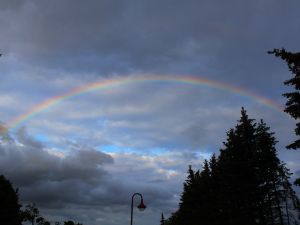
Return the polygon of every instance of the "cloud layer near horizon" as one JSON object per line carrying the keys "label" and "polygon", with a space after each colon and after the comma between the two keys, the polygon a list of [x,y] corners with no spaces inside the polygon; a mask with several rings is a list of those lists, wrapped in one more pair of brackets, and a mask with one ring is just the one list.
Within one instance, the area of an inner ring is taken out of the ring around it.
{"label": "cloud layer near horizon", "polygon": [[71,151],[64,153],[48,148],[41,143],[32,139],[22,128],[18,133],[16,139],[7,137],[2,139],[0,147],[0,170],[13,182],[14,186],[19,188],[20,197],[22,202],[35,202],[41,209],[42,213],[49,213],[55,209],[63,213],[48,215],[50,220],[69,219],[75,218],[81,221],[87,218],[77,217],[75,212],[82,210],[90,217],[84,222],[100,219],[96,211],[100,211],[108,209],[112,212],[119,213],[122,218],[126,218],[127,214],[119,210],[128,208],[128,203],[132,194],[138,190],[143,193],[145,199],[151,210],[157,213],[163,209],[169,214],[174,208],[174,204],[179,200],[176,194],[180,189],[181,183],[186,166],[186,160],[200,166],[204,158],[193,153],[180,151],[158,155],[146,156],[133,153],[119,153],[109,154],[86,147],[75,145],[70,146]]}

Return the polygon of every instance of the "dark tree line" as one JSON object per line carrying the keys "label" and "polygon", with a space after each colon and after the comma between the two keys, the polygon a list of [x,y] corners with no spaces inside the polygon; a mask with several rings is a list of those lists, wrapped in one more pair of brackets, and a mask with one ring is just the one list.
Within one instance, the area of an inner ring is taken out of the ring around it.
{"label": "dark tree line", "polygon": [[255,120],[249,119],[244,109],[242,108],[241,117],[235,128],[231,129],[227,132],[227,139],[218,157],[213,155],[209,161],[205,161],[201,171],[194,171],[190,165],[188,171],[188,175],[185,182],[178,210],[171,217],[164,221],[165,225],[242,225],[287,225],[298,224],[299,201],[289,181],[290,172],[283,163],[278,159],[275,147],[276,141],[274,135],[263,121],[256,123]]}
{"label": "dark tree line", "polygon": [[[27,221],[31,223],[29,224],[36,225],[50,225],[50,222],[40,215],[39,209],[32,203],[25,206],[24,209],[21,208],[22,204],[19,204],[18,191],[14,189],[10,181],[0,174],[0,224],[7,225],[22,225],[22,223]],[[72,221],[65,221],[62,223],[56,221],[55,225],[83,225]]]}

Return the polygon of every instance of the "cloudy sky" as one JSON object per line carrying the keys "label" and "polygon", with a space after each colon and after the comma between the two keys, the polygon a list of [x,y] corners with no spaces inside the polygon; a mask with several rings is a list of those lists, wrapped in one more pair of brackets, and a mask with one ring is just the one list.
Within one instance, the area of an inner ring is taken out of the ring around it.
{"label": "cloudy sky", "polygon": [[[290,90],[282,82],[291,77],[285,63],[266,53],[270,49],[283,47],[294,52],[299,51],[300,30],[298,25],[300,2],[296,0],[254,0],[250,1],[232,0],[227,1],[209,0],[131,0],[127,1],[121,0],[0,0],[0,51],[3,55],[0,59],[0,119],[4,125],[9,126],[18,118],[32,112],[37,112],[9,129],[9,136],[0,142],[0,171],[18,187],[22,202],[35,202],[45,217],[51,221],[59,221],[72,219],[87,225],[114,225],[129,222],[131,195],[136,192],[142,193],[148,208],[143,212],[134,212],[135,224],[159,224],[160,213],[164,212],[167,217],[176,210],[188,166],[200,169],[204,159],[208,159],[212,153],[217,153],[226,139],[226,132],[238,122],[241,106],[245,107],[251,118],[259,119],[263,118],[275,133],[278,141],[277,148],[280,157],[294,173],[300,175],[300,153],[284,149],[295,137],[293,133],[295,121],[281,111],[285,101],[281,94]],[[72,96],[47,107],[47,102],[57,96],[62,96],[76,89],[97,82],[103,83],[124,79],[130,80]],[[163,78],[172,80],[187,79],[191,77],[209,80],[209,85],[162,81]],[[160,77],[150,81],[136,82],[149,77]],[[33,111],[44,102],[43,110]],[[263,98],[272,101],[270,106]],[[217,83],[229,88],[220,88]]]}

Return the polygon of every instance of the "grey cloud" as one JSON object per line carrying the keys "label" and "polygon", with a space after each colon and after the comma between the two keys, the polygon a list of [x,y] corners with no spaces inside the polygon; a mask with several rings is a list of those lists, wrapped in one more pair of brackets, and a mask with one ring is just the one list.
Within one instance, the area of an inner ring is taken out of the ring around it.
{"label": "grey cloud", "polygon": [[[12,99],[2,98],[1,116],[6,119],[29,109],[46,98],[59,94],[88,82],[94,82],[101,76],[117,77],[130,74],[195,74],[251,90],[258,95],[268,96],[274,100],[283,102],[281,95],[286,90],[281,83],[290,75],[284,63],[265,53],[273,47],[284,47],[295,52],[298,47],[299,30],[295,28],[293,22],[298,20],[300,3],[296,0],[287,2],[230,0],[225,3],[221,1],[196,0],[180,1],[175,0],[155,1],[134,0],[129,2],[119,1],[84,1],[74,0],[34,1],[5,0],[0,2],[0,52],[5,53],[0,61],[1,75],[1,93],[8,95]],[[281,159],[287,160],[297,172],[296,157],[285,152],[284,147],[293,137],[294,122],[286,116],[257,103],[251,99],[213,89],[184,88],[160,84],[122,87],[81,98],[71,99],[27,122],[29,135],[20,130],[15,139],[8,143],[0,143],[0,168],[20,189],[22,199],[36,201],[48,215],[54,218],[58,208],[63,217],[72,219],[75,215],[87,222],[89,217],[97,224],[107,221],[111,224],[120,224],[128,219],[127,208],[129,194],[138,190],[144,192],[152,206],[141,222],[153,223],[153,218],[161,213],[160,206],[169,212],[176,209],[186,166],[190,163],[200,165],[202,159],[192,154],[195,149],[208,152],[217,151],[224,140],[227,130],[235,125],[241,106],[245,106],[252,118],[265,118],[280,141],[278,147]],[[85,146],[81,143],[87,143],[91,146],[111,145],[132,148],[147,154],[147,148],[163,148],[173,153],[165,157],[143,157],[136,155],[109,155]],[[45,134],[50,140],[49,146],[30,137],[36,134]],[[63,158],[52,152],[54,147],[70,150]],[[69,144],[68,139],[76,140],[79,145]],[[188,152],[178,154],[179,149],[184,149]],[[113,217],[117,219],[109,221]]]}
{"label": "grey cloud", "polygon": [[97,182],[105,177],[106,173],[102,166],[103,164],[112,163],[113,161],[110,156],[92,149],[83,149],[70,152],[69,155],[60,157],[51,153],[40,143],[31,139],[22,129],[18,134],[17,141],[3,145],[1,145],[1,170],[6,172],[7,175],[18,185],[25,186],[43,181],[58,182],[65,180],[76,180],[85,183],[93,183]]}
{"label": "grey cloud", "polygon": [[158,85],[154,82],[134,85],[122,85],[116,88],[109,89],[72,98],[40,114],[38,118],[33,118],[28,123],[31,134],[43,133],[58,144],[63,141],[64,137],[71,137],[80,143],[89,143],[93,146],[113,145],[128,148],[159,148],[208,149],[216,152],[221,146],[226,137],[226,131],[235,125],[240,116],[240,112],[242,105],[249,111],[249,116],[257,119],[266,118],[267,122],[283,141],[283,145],[293,138],[285,135],[288,131],[292,134],[294,123],[287,115],[273,109],[269,109],[265,104],[260,104],[252,97],[246,97],[233,93],[212,88],[172,83]]}
{"label": "grey cloud", "polygon": [[[175,1],[133,1],[124,3],[123,1],[91,1],[87,2],[67,1],[27,1],[18,10],[16,9],[2,19],[4,24],[2,30],[6,30],[2,43],[26,61],[41,64],[47,67],[62,67],[70,71],[96,71],[103,74],[122,73],[129,73],[133,71],[146,71],[207,74],[215,78],[222,76],[228,81],[236,81],[237,77],[243,76],[244,80],[249,80],[253,83],[251,73],[257,73],[255,68],[260,67],[267,57],[265,53],[269,48],[284,46],[288,48],[293,48],[297,46],[297,42],[291,41],[293,37],[298,35],[297,31],[291,27],[290,22],[296,19],[299,2],[277,3],[254,1],[249,2],[229,1],[226,6],[219,1],[189,1],[185,2]],[[268,61],[272,67],[276,64]],[[8,25],[13,23],[15,27]]]}
{"label": "grey cloud", "polygon": [[15,10],[19,9],[22,5],[22,3],[25,1],[19,0],[13,0],[9,1],[1,1],[0,3],[0,7],[1,11],[6,11]]}
{"label": "grey cloud", "polygon": [[[191,163],[200,166],[204,159],[192,153],[178,151],[161,155],[145,156],[137,154],[116,154],[110,155],[74,143],[69,145],[71,152],[62,154],[53,150],[33,139],[26,132],[25,127],[16,134],[15,139],[2,139],[0,146],[0,171],[13,182],[14,186],[19,188],[21,202],[35,202],[41,210],[45,217],[53,220],[65,218],[74,219],[90,224],[97,224],[93,219],[106,220],[107,224],[117,224],[110,217],[117,214],[125,220],[128,216],[125,212],[132,193],[141,191],[149,208],[149,214],[145,215],[152,221],[154,215],[159,214],[162,209],[169,213],[178,205],[178,197],[185,174],[186,166]],[[85,212],[84,216],[75,214],[80,211]],[[105,212],[110,210],[109,217]]]}

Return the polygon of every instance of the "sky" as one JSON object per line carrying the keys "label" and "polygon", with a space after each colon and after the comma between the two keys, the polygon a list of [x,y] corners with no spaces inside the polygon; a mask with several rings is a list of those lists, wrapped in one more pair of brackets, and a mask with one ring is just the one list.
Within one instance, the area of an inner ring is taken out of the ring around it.
{"label": "sky", "polygon": [[[299,51],[300,30],[298,25],[300,2],[296,0],[254,0],[250,1],[230,0],[226,1],[216,0],[150,0],[86,0],[0,0],[0,7],[0,68],[0,122],[10,128],[0,144],[0,171],[19,189],[20,201],[24,203],[35,202],[44,217],[51,221],[75,220],[86,225],[114,225],[130,223],[130,207],[132,194],[138,192],[143,194],[147,209],[143,212],[134,211],[134,224],[158,225],[162,211],[166,218],[177,209],[188,165],[201,170],[203,161],[223,147],[227,131],[235,126],[240,116],[241,107],[245,107],[250,117],[257,120],[263,119],[270,126],[278,141],[277,146],[278,154],[294,174],[291,179],[300,174],[300,152],[287,150],[285,146],[294,140],[295,121],[281,110],[286,102],[281,93],[293,90],[282,83],[292,76],[284,62],[266,53],[275,48],[284,48],[293,52]],[[140,202],[136,197],[134,206]]]}

